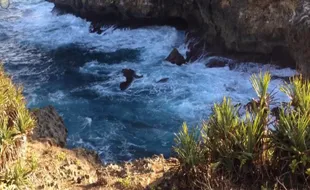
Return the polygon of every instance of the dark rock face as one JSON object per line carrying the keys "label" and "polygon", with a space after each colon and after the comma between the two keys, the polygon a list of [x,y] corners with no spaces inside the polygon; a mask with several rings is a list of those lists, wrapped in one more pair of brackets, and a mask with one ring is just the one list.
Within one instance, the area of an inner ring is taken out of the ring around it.
{"label": "dark rock face", "polygon": [[219,59],[213,58],[207,61],[209,62],[206,64],[206,67],[210,68],[221,67],[225,67],[227,63],[226,62],[226,61]]}
{"label": "dark rock face", "polygon": [[179,65],[179,66],[186,63],[186,60],[184,58],[179,52],[175,47],[165,60],[177,65]]}
{"label": "dark rock face", "polygon": [[[297,8],[301,2],[309,2],[302,0],[277,0],[273,1],[269,0],[254,1],[244,0],[181,0],[142,0],[54,0],[50,0],[57,6],[68,10],[76,14],[94,21],[111,21],[115,24],[129,23],[134,26],[134,23],[153,24],[168,24],[176,26],[181,25],[186,26],[188,34],[186,39],[192,41],[189,45],[190,51],[186,60],[195,60],[207,52],[218,55],[232,56],[243,61],[268,62],[275,63],[284,66],[295,66],[295,61],[300,62],[298,56],[294,54],[299,50],[293,49],[288,47],[294,47],[295,42],[290,44],[291,38],[286,39],[290,29],[290,19],[294,12],[306,13],[308,9]],[[308,39],[309,31],[304,27],[303,33],[299,39]],[[300,59],[305,60],[302,55]],[[305,26],[298,22],[298,25]],[[297,42],[298,45],[304,42]],[[199,41],[193,41],[194,38]]]}
{"label": "dark rock face", "polygon": [[135,71],[131,69],[123,69],[122,71],[123,75],[126,79],[126,81],[122,82],[120,85],[120,89],[123,91],[127,89],[130,85],[133,82],[134,78],[142,78],[143,76],[136,75]]}
{"label": "dark rock face", "polygon": [[35,117],[37,121],[37,127],[34,128],[32,138],[38,140],[48,139],[50,140],[57,145],[63,148],[66,144],[67,134],[68,133],[66,128],[65,127],[63,120],[54,107],[50,106],[49,106],[35,110],[32,112]]}
{"label": "dark rock face", "polygon": [[301,73],[308,78],[310,78],[310,22],[310,4],[309,0],[299,0],[299,3],[296,10],[294,15],[290,22],[289,27],[288,33],[287,40],[289,46],[292,51],[291,52],[296,62],[296,64]]}

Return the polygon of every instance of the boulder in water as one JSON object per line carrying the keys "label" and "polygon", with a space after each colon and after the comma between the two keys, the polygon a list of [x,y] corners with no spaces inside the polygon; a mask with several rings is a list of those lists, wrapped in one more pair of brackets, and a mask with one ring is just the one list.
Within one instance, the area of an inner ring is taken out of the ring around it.
{"label": "boulder in water", "polygon": [[103,30],[102,29],[102,24],[97,22],[91,22],[89,29],[89,32],[92,33],[102,34]]}
{"label": "boulder in water", "polygon": [[207,65],[206,63],[206,67],[211,68],[221,67],[225,67],[227,63],[226,62],[226,61],[220,59],[212,58],[210,60],[209,58]]}
{"label": "boulder in water", "polygon": [[165,60],[177,65],[179,65],[179,66],[186,63],[186,60],[184,58],[179,52],[175,47]]}
{"label": "boulder in water", "polygon": [[140,76],[136,74],[136,72],[134,70],[130,69],[123,69],[122,71],[123,75],[126,79],[126,81],[122,82],[120,85],[120,89],[123,91],[127,89],[130,85],[133,82],[134,78],[141,78],[144,76],[140,75]]}

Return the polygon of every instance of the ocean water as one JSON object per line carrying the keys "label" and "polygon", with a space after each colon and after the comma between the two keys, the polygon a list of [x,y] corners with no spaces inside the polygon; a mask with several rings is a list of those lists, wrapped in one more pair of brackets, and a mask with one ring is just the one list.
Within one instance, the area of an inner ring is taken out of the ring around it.
{"label": "ocean water", "polygon": [[[24,86],[24,93],[30,108],[53,105],[63,117],[69,132],[68,141],[68,147],[84,147],[97,150],[104,162],[127,160],[163,153],[166,156],[170,156],[174,135],[185,120],[191,126],[199,125],[203,121],[209,117],[213,103],[221,101],[223,96],[229,96],[237,103],[247,103],[255,94],[249,81],[251,74],[269,70],[273,76],[285,77],[295,74],[294,70],[287,68],[279,68],[267,64],[245,63],[236,69],[231,70],[227,67],[219,68],[206,68],[209,59],[203,59],[187,65],[177,66],[163,60],[175,46],[181,53],[185,54],[188,45],[184,44],[185,33],[168,26],[155,26],[136,29],[121,29],[111,26],[103,27],[104,31],[102,34],[89,33],[89,22],[69,14],[58,16],[52,13],[53,4],[42,0],[20,1],[14,0],[8,10],[0,9],[0,57],[7,72],[11,74],[15,82]],[[118,85],[125,80],[120,71],[126,67],[134,70],[140,75],[144,76],[140,79],[136,79],[126,91],[121,91]],[[282,79],[276,79],[271,82],[271,90],[278,90],[279,85],[283,83]],[[277,92],[277,102],[288,101],[283,93]],[[166,83],[156,83],[163,78],[170,78]]]}

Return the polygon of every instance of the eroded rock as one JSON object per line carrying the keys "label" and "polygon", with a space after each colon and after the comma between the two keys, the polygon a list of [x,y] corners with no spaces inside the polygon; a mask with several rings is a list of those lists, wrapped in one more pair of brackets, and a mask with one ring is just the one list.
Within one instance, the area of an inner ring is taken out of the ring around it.
{"label": "eroded rock", "polygon": [[214,58],[210,58],[212,59],[209,59],[206,65],[206,67],[211,68],[221,67],[225,67],[227,63],[223,60]]}
{"label": "eroded rock", "polygon": [[57,113],[56,109],[52,106],[48,106],[43,108],[33,110],[32,112],[35,117],[37,121],[37,127],[34,128],[32,136],[33,139],[40,140],[48,139],[52,141],[55,144],[63,148],[66,144],[67,134],[68,132],[64,124],[64,122],[61,116]]}
{"label": "eroded rock", "polygon": [[136,77],[137,78],[141,78],[144,76],[140,75],[137,75],[135,71],[131,69],[123,69],[122,71],[123,75],[126,79],[127,80],[121,83],[120,84],[120,89],[123,91],[127,89]]}
{"label": "eroded rock", "polygon": [[165,60],[177,65],[179,65],[179,66],[186,63],[186,60],[184,58],[179,52],[176,48],[174,48]]}

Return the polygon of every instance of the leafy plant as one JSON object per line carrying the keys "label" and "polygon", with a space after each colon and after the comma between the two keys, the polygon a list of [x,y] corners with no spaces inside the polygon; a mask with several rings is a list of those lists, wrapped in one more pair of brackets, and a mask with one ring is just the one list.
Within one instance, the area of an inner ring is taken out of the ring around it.
{"label": "leafy plant", "polygon": [[12,81],[11,78],[4,73],[3,67],[0,66],[0,170],[4,168],[7,163],[14,160],[18,158],[18,152],[21,144],[19,142],[22,136],[27,134],[35,125],[35,120],[31,116],[26,106],[22,92],[22,88],[15,86]]}
{"label": "leafy plant", "polygon": [[287,95],[291,100],[290,105],[294,107],[297,111],[299,111],[304,114],[309,115],[310,109],[310,82],[307,80],[303,80],[302,76],[298,76],[300,77],[295,77],[290,80],[290,83],[286,83],[285,85],[280,88],[280,90],[287,94]]}
{"label": "leafy plant", "polygon": [[272,134],[273,143],[274,143],[277,151],[274,155],[274,160],[278,161],[283,168],[289,164],[290,168],[293,173],[298,172],[302,175],[310,165],[309,153],[310,151],[310,117],[304,114],[300,111],[296,111],[292,110],[287,113],[281,108],[280,117],[278,123],[275,127],[275,129]]}
{"label": "leafy plant", "polygon": [[0,187],[2,187],[6,189],[23,189],[23,188],[31,186],[31,185],[28,178],[36,168],[37,164],[36,160],[34,159],[33,159],[27,162],[29,163],[27,164],[19,160],[9,168],[6,168],[5,172],[1,173],[0,176]]}
{"label": "leafy plant", "polygon": [[177,155],[182,165],[186,168],[192,168],[196,166],[202,162],[204,158],[204,153],[201,147],[200,142],[200,130],[197,128],[193,128],[190,132],[189,130],[186,123],[183,123],[182,130],[176,135],[175,140],[176,146],[173,148]]}
{"label": "leafy plant", "polygon": [[237,156],[235,151],[238,146],[238,142],[242,136],[238,136],[238,133],[236,133],[240,125],[240,121],[238,115],[238,107],[234,107],[230,99],[224,98],[221,104],[214,104],[213,112],[208,121],[203,124],[203,135],[204,145],[210,157],[210,161],[216,166],[222,165],[227,169],[232,171],[234,166],[234,160]]}

